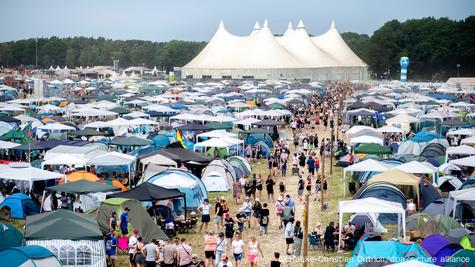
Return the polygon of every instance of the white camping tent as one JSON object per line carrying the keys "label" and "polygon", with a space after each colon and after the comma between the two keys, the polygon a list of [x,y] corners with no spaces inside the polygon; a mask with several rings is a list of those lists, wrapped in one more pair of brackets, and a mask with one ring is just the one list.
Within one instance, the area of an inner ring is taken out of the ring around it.
{"label": "white camping tent", "polygon": [[370,196],[370,198],[357,199],[353,200],[341,201],[339,203],[339,242],[338,247],[340,247],[341,241],[343,222],[343,214],[346,213],[373,214],[377,215],[382,214],[386,214],[390,213],[394,214],[398,214],[398,232],[400,232],[400,227],[402,224],[402,232],[404,239],[406,236],[406,217],[405,210],[400,203],[393,202],[374,198]]}
{"label": "white camping tent", "polygon": [[208,191],[227,191],[231,189],[235,180],[237,180],[236,175],[234,169],[228,161],[224,160],[213,160],[204,170],[202,177],[202,180],[206,187]]}
{"label": "white camping tent", "polygon": [[368,143],[373,143],[383,145],[384,143],[383,139],[378,137],[366,135],[362,135],[364,136],[360,136],[353,138],[351,138],[350,143],[350,145]]}
{"label": "white camping tent", "polygon": [[[446,201],[446,206],[445,211],[446,215],[449,215],[450,211],[454,211],[452,215],[453,218],[455,218],[456,212],[455,212],[457,204],[461,201],[475,201],[475,187],[471,187],[473,188],[464,189],[456,191],[452,191],[449,193],[449,197],[447,203]],[[452,205],[452,207],[449,206]]]}
{"label": "white camping tent", "polygon": [[438,170],[437,168],[426,162],[411,161],[397,166],[395,168],[407,173],[416,174],[428,174],[433,176],[433,181],[434,185],[436,182],[435,175],[437,174]]}
{"label": "white camping tent", "polygon": [[475,145],[475,136],[471,136],[473,137],[464,138],[466,139],[461,140],[461,144],[474,145]]}

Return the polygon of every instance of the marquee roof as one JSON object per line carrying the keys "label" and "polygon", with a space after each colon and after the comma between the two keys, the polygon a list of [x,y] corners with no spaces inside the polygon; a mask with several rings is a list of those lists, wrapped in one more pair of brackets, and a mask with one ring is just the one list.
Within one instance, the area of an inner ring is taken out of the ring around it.
{"label": "marquee roof", "polygon": [[237,36],[230,33],[225,29],[223,22],[220,22],[218,29],[205,47],[196,57],[182,68],[187,69],[284,69],[338,67],[366,67],[365,63],[350,49],[336,29],[334,22],[326,33],[312,38],[306,31],[303,22],[300,21],[295,31],[290,23],[283,36],[275,37],[271,31],[266,20],[261,26],[257,22],[248,36]]}

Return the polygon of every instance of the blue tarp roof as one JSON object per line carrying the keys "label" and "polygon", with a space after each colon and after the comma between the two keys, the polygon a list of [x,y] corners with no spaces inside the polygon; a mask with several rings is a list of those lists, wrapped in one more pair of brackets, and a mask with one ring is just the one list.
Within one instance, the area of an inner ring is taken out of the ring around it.
{"label": "blue tarp roof", "polygon": [[54,257],[54,254],[45,248],[40,246],[33,245],[29,246],[9,248],[0,252],[0,257],[2,260],[2,267],[12,267],[19,266],[30,259],[41,259],[50,257]]}
{"label": "blue tarp roof", "polygon": [[406,141],[421,142],[426,142],[430,141],[434,139],[439,139],[444,138],[444,137],[438,134],[431,132],[419,132],[413,137],[407,140]]}

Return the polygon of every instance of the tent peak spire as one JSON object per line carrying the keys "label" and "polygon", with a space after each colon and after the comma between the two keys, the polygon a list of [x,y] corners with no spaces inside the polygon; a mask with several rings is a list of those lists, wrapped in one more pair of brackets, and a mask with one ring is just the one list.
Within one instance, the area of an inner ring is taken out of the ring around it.
{"label": "tent peak spire", "polygon": [[223,20],[220,20],[220,22],[218,28],[222,29],[223,27],[224,29],[224,24]]}
{"label": "tent peak spire", "polygon": [[293,30],[293,26],[292,22],[289,22],[288,25],[287,29],[289,30]]}
{"label": "tent peak spire", "polygon": [[258,21],[256,21],[254,25],[253,30],[260,30],[261,28],[261,27]]}
{"label": "tent peak spire", "polygon": [[262,28],[268,28],[269,27],[268,23],[269,24],[267,19],[265,19],[263,24]]}
{"label": "tent peak spire", "polygon": [[299,29],[301,29],[305,28],[305,27],[302,20],[300,18],[297,28]]}
{"label": "tent peak spire", "polygon": [[330,29],[335,29],[336,31],[336,27],[335,22],[333,19],[331,23]]}

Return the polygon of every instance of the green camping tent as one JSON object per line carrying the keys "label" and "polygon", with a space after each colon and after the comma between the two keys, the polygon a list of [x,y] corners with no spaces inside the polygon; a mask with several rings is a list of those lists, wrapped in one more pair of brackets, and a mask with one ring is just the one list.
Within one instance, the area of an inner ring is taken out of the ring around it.
{"label": "green camping tent", "polygon": [[475,266],[475,252],[471,250],[463,249],[464,250],[460,250],[447,259],[447,261],[444,266],[450,266],[465,267]]}
{"label": "green camping tent", "polygon": [[367,143],[369,144],[362,144],[356,148],[354,152],[357,154],[391,154],[391,150],[390,149],[379,144]]}
{"label": "green camping tent", "polygon": [[13,226],[10,224],[6,223],[4,224],[0,224],[0,251],[11,247],[18,247],[23,246],[23,236],[21,232]]}
{"label": "green camping tent", "polygon": [[96,219],[99,225],[101,231],[106,235],[109,231],[109,220],[112,212],[116,212],[119,217],[124,211],[126,207],[130,209],[129,216],[130,223],[128,225],[130,234],[136,227],[139,231],[139,235],[142,236],[145,242],[149,242],[153,239],[162,240],[168,240],[168,238],[159,226],[155,223],[146,210],[142,203],[136,200],[120,198],[111,198],[102,202],[100,207],[95,211]]}

